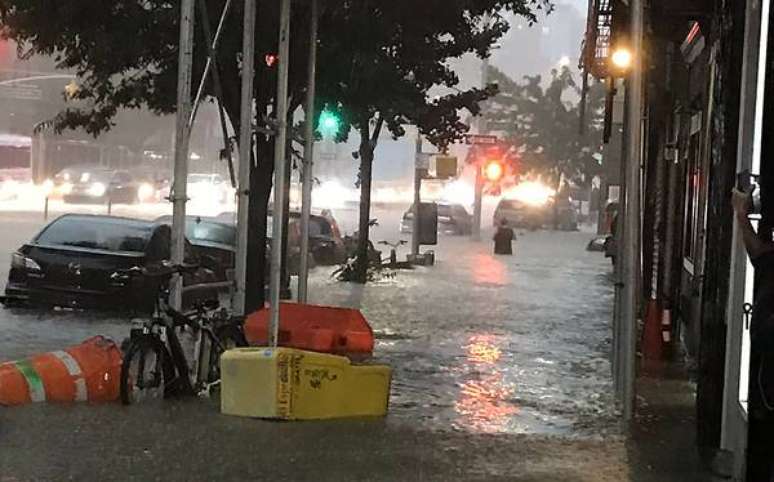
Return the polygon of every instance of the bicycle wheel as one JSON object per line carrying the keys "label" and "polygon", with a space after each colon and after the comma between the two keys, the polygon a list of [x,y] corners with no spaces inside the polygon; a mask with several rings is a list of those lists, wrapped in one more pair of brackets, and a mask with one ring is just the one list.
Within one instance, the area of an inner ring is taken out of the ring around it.
{"label": "bicycle wheel", "polygon": [[124,405],[128,405],[150,400],[160,400],[164,398],[166,384],[169,378],[167,363],[167,353],[165,348],[159,340],[151,336],[144,336],[130,341],[121,369],[120,388],[121,401]]}

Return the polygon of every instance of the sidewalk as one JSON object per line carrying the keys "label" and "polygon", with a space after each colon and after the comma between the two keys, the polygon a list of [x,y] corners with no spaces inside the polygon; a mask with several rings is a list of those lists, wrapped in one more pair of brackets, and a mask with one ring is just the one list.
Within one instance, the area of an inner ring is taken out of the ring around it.
{"label": "sidewalk", "polygon": [[703,460],[696,442],[696,419],[695,384],[688,380],[687,375],[678,363],[664,364],[659,374],[651,369],[649,374],[641,375],[637,382],[637,413],[627,445],[629,460],[637,468],[635,480],[643,482],[712,482],[726,480],[712,474],[708,469],[707,461]]}

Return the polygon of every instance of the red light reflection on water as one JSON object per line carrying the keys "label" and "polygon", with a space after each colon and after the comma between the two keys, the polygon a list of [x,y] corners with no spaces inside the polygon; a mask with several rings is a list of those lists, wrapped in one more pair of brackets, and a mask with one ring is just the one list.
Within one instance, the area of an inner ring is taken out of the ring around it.
{"label": "red light reflection on water", "polygon": [[472,273],[474,282],[482,284],[489,284],[502,285],[506,284],[506,275],[507,271],[503,263],[491,255],[485,254],[476,254],[472,264]]}
{"label": "red light reflection on water", "polygon": [[465,375],[468,379],[461,383],[458,399],[455,403],[455,410],[459,416],[457,424],[461,427],[481,432],[492,433],[501,432],[506,429],[512,416],[518,413],[519,408],[511,402],[514,390],[512,386],[505,382],[501,368],[497,364],[501,357],[501,351],[496,344],[497,338],[491,335],[473,335],[465,346],[467,354],[466,362],[474,373]]}

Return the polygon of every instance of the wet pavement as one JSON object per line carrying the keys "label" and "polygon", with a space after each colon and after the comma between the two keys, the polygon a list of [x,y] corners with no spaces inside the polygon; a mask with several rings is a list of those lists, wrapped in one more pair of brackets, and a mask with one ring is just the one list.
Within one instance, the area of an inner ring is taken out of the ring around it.
{"label": "wet pavement", "polygon": [[[215,402],[203,400],[169,402],[160,407],[80,406],[34,406],[0,410],[0,481],[35,480],[205,480],[215,478],[238,480],[461,480],[610,481],[631,480],[624,439],[617,430],[608,358],[612,299],[609,263],[598,253],[585,252],[589,233],[534,232],[520,235],[513,257],[493,257],[490,242],[474,243],[465,238],[441,237],[435,267],[398,272],[395,276],[362,287],[333,281],[327,268],[316,268],[309,287],[312,302],[361,308],[377,333],[376,358],[394,367],[390,412],[386,419],[304,423],[276,423],[219,416]],[[81,313],[42,313],[4,309],[0,313],[0,361],[73,344],[97,333],[120,339],[127,331],[127,320]],[[373,239],[397,240],[397,215],[374,231]]]}

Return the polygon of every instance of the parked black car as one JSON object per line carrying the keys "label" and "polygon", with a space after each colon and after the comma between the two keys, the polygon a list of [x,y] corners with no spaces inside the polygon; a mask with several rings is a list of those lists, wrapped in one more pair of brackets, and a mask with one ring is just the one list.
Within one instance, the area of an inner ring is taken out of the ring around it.
{"label": "parked black car", "polygon": [[63,195],[63,200],[68,203],[89,203],[104,204],[109,202],[116,204],[121,203],[132,204],[140,201],[140,187],[142,183],[138,181],[127,171],[114,171],[102,169],[82,170],[79,175],[70,182],[70,186],[67,193]]}
{"label": "parked black car", "polygon": [[[158,290],[152,283],[137,277],[127,276],[121,272],[136,267],[144,267],[170,259],[170,226],[146,221],[109,216],[81,215],[69,214],[60,217],[48,224],[34,239],[20,247],[12,256],[12,263],[3,301],[6,305],[26,304],[80,308],[95,308],[141,310],[151,309]],[[185,275],[183,301],[186,306],[197,300],[210,299],[218,296],[218,283],[217,267],[208,267],[190,243],[186,242],[186,262],[202,265],[195,273]]]}
{"label": "parked black car", "polygon": [[[313,263],[320,265],[333,265],[343,263],[347,257],[346,247],[335,219],[328,213],[317,215],[310,215],[309,235],[310,243],[310,251]],[[289,216],[288,235],[289,265],[291,274],[297,274],[300,258],[300,246],[301,230],[300,221],[301,213],[297,211],[290,211]],[[225,212],[218,215],[217,219],[227,222],[233,223],[236,216],[233,212]],[[267,239],[269,243],[272,237],[272,227],[273,219],[271,211],[267,218]]]}
{"label": "parked black car", "polygon": [[[458,204],[441,204],[438,204],[438,232],[443,234],[464,235],[472,234],[472,217],[462,205]],[[413,230],[413,205],[404,213],[401,224],[401,233],[411,233]]]}
{"label": "parked black car", "polygon": [[[230,275],[229,271],[234,269],[235,264],[237,233],[234,225],[214,217],[186,216],[186,238],[200,259],[212,260],[219,269],[218,279],[228,279]],[[154,222],[171,226],[173,216],[162,216]]]}

